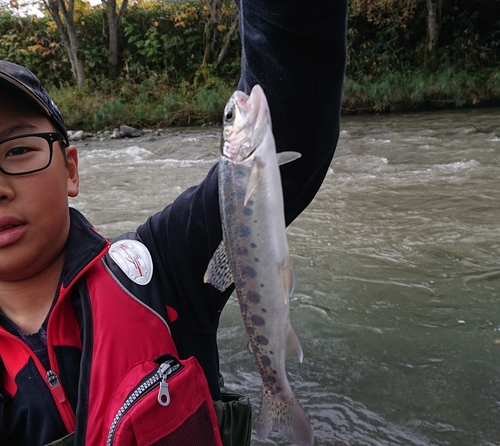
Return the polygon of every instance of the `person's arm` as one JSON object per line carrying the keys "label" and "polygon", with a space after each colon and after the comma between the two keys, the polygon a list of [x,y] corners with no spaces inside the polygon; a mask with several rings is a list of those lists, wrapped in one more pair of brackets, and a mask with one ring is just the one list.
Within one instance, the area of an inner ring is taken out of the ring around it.
{"label": "person's arm", "polygon": [[[299,215],[314,197],[322,182],[332,159],[338,141],[342,89],[345,70],[347,47],[346,40],[347,0],[322,0],[309,3],[302,0],[244,0],[240,14],[240,30],[244,29],[242,65],[242,76],[238,87],[248,93],[254,84],[261,84],[269,102],[274,134],[278,151],[297,151],[302,153],[301,159],[281,167],[285,203],[287,225]],[[240,8],[239,0],[235,0]]]}
{"label": "person's arm", "polygon": [[[337,142],[339,130],[340,100],[346,58],[346,0],[324,0],[310,10],[297,0],[245,0],[243,14],[245,51],[243,59],[240,87],[248,92],[254,84],[259,83],[263,87],[269,101],[278,151],[288,150],[302,152],[302,158],[282,168],[287,223],[293,220],[309,203],[316,193],[330,164]],[[139,236],[152,252],[156,274],[161,274],[165,289],[165,302],[177,312],[178,316],[170,325],[181,357],[196,356],[206,373],[214,399],[219,399],[218,380],[218,362],[216,336],[220,314],[232,290],[221,293],[202,280],[210,259],[222,238],[218,197],[217,166],[214,166],[201,184],[186,191],[164,210],[152,217],[138,229]]]}

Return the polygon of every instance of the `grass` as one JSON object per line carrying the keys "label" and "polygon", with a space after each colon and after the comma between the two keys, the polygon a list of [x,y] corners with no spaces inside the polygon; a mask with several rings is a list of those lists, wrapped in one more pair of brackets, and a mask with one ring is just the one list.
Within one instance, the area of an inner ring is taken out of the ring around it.
{"label": "grass", "polygon": [[444,68],[433,74],[418,70],[409,74],[405,74],[398,72],[389,73],[375,80],[365,76],[357,80],[346,78],[343,97],[343,113],[377,113],[391,111],[401,111],[422,110],[489,105],[500,105],[500,70],[490,69],[476,72],[456,71],[450,68]]}
{"label": "grass", "polygon": [[213,79],[201,87],[195,87],[184,83],[172,88],[167,79],[155,76],[138,83],[122,79],[113,82],[104,79],[99,82],[89,81],[82,89],[67,85],[60,88],[48,88],[50,94],[59,108],[69,129],[83,129],[87,131],[111,130],[124,123],[138,128],[194,125],[200,125],[219,121],[225,104],[234,88],[218,79]]}
{"label": "grass", "polygon": [[[156,128],[170,126],[199,125],[220,122],[224,106],[235,87],[218,78],[212,78],[202,85],[183,83],[173,87],[165,77],[153,76],[139,83],[123,79],[112,81],[104,79],[88,83],[82,88],[67,86],[58,89],[49,87],[49,92],[59,107],[69,129],[83,129],[87,131],[111,130],[123,123],[138,128]],[[489,105],[500,105],[500,69],[469,72],[444,68],[432,75],[419,70],[412,73],[390,72],[374,80],[367,75],[354,79],[348,76],[345,81],[342,106],[344,114],[423,110]]]}

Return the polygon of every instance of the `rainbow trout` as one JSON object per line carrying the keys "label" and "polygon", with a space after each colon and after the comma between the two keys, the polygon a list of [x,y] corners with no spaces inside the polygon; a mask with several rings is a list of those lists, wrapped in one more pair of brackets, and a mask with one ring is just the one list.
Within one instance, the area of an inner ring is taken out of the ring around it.
{"label": "rainbow trout", "polygon": [[293,393],[286,376],[285,357],[290,354],[302,362],[303,352],[289,319],[289,299],[294,289],[294,276],[289,256],[285,225],[282,188],[279,166],[300,157],[299,152],[276,152],[268,104],[262,88],[256,84],[249,96],[239,90],[234,93],[225,107],[223,137],[219,167],[219,195],[223,232],[223,241],[212,258],[205,275],[205,281],[222,291],[234,282],[243,319],[249,342],[249,349],[253,355],[262,379],[262,400],[256,428],[258,438],[264,440],[274,428],[279,431],[290,441],[302,446],[312,445],[314,440],[311,425],[304,411]]}

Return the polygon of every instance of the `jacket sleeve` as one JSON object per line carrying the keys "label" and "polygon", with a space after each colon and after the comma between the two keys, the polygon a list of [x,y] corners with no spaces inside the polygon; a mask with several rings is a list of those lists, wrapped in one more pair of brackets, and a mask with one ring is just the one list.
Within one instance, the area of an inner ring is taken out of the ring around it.
{"label": "jacket sleeve", "polygon": [[244,0],[240,14],[240,29],[244,29],[242,65],[242,76],[238,87],[248,93],[256,82],[262,86],[269,102],[274,134],[278,151],[297,151],[302,153],[301,159],[281,167],[284,192],[287,225],[297,217],[312,200],[320,186],[331,162],[338,141],[342,90],[346,60],[346,36],[347,0],[320,0],[309,3],[302,0]]}
{"label": "jacket sleeve", "polygon": [[[249,92],[254,84],[259,83],[263,88],[270,104],[274,133],[278,150],[298,151],[302,153],[301,159],[283,166],[282,172],[287,224],[300,214],[310,202],[321,185],[334,153],[339,133],[340,104],[346,57],[346,0],[323,0],[314,2],[314,7],[309,8],[300,0],[244,0],[240,26],[244,33],[244,49],[242,57],[242,72],[239,88]],[[195,355],[205,370],[214,398],[218,396],[217,376],[218,366],[216,335],[220,314],[232,290],[221,293],[203,282],[203,276],[209,261],[222,238],[218,199],[217,168],[215,164],[202,183],[185,191],[171,205],[152,217],[138,229],[139,236],[152,252],[155,268],[165,286],[165,302],[174,309],[175,319],[170,321],[172,333],[181,357]]]}

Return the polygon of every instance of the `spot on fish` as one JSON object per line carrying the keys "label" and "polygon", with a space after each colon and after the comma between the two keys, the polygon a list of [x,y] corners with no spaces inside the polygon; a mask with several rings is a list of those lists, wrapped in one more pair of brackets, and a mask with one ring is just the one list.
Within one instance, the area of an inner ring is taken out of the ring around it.
{"label": "spot on fish", "polygon": [[244,255],[248,255],[248,251],[247,248],[243,247],[237,247],[235,250],[236,254],[241,256]]}
{"label": "spot on fish", "polygon": [[257,326],[261,326],[265,325],[265,321],[264,318],[258,315],[252,315],[251,319],[253,323]]}
{"label": "spot on fish", "polygon": [[257,276],[257,275],[256,271],[252,268],[248,266],[245,266],[242,271],[242,275],[246,277],[250,277],[253,278]]}
{"label": "spot on fish", "polygon": [[247,203],[247,206],[251,206],[255,203],[254,202],[253,200],[249,200]]}
{"label": "spot on fish", "polygon": [[249,245],[253,248],[256,248],[258,246],[254,243],[252,243]]}
{"label": "spot on fish", "polygon": [[256,257],[254,259],[255,262],[260,262],[260,259]]}
{"label": "spot on fish", "polygon": [[259,335],[258,335],[256,339],[259,344],[262,345],[268,345],[269,341],[268,340],[265,336]]}
{"label": "spot on fish", "polygon": [[253,210],[247,207],[245,207],[243,211],[243,213],[245,216],[249,216],[253,214]]}
{"label": "spot on fish", "polygon": [[239,278],[238,277],[235,281],[235,286],[238,288],[244,288],[246,284],[246,283],[243,279]]}
{"label": "spot on fish", "polygon": [[267,310],[265,308],[261,308],[261,312],[263,313],[267,313]]}
{"label": "spot on fish", "polygon": [[247,296],[249,301],[255,304],[259,303],[261,298],[261,296],[257,293],[253,291],[248,291]]}
{"label": "spot on fish", "polygon": [[244,225],[241,225],[237,230],[238,235],[239,235],[243,237],[248,237],[250,234],[251,233],[250,228]]}
{"label": "spot on fish", "polygon": [[227,205],[226,210],[227,213],[231,215],[232,214],[234,214],[235,210],[236,209],[234,205],[230,204],[231,205]]}
{"label": "spot on fish", "polygon": [[271,363],[271,361],[269,357],[265,355],[263,356],[262,356],[261,360],[263,365],[265,366],[269,366]]}

